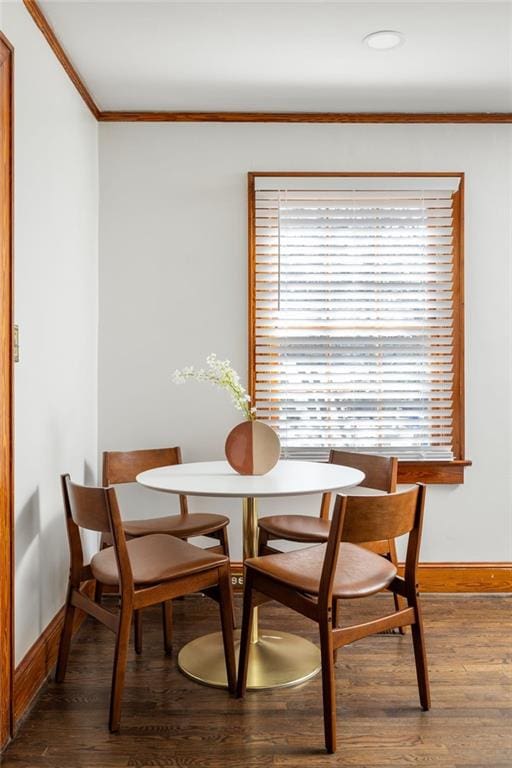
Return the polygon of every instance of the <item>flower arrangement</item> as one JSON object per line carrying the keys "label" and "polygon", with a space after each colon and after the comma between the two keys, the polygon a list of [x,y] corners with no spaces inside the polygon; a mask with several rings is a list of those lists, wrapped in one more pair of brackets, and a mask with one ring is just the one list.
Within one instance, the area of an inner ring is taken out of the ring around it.
{"label": "flower arrangement", "polygon": [[206,359],[207,368],[196,369],[191,366],[175,371],[172,377],[174,384],[182,383],[187,380],[204,381],[228,391],[236,408],[243,413],[246,419],[252,421],[256,419],[256,409],[251,406],[251,398],[241,384],[238,373],[232,368],[229,360],[219,360],[213,352]]}

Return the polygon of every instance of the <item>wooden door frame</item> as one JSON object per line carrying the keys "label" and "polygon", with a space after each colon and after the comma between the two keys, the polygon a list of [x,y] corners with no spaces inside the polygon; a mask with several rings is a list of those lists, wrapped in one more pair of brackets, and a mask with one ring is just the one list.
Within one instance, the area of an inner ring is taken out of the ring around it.
{"label": "wooden door frame", "polygon": [[12,708],[13,700],[13,662],[14,562],[13,551],[14,529],[13,496],[13,277],[13,66],[14,49],[0,31],[0,749],[4,747],[12,736],[13,726]]}

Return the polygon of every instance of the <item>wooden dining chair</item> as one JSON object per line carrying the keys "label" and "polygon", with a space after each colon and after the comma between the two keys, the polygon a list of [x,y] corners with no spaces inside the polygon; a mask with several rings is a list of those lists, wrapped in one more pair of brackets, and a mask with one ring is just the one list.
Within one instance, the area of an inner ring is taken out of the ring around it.
{"label": "wooden dining chair", "polygon": [[[133,520],[123,520],[123,528],[127,539],[157,533],[168,534],[184,540],[191,537],[202,536],[212,539],[217,543],[207,549],[213,552],[221,552],[229,558],[229,549],[227,529],[230,519],[223,515],[208,513],[189,513],[187,496],[179,495],[180,514],[160,517],[149,517]],[[149,469],[166,466],[174,466],[182,463],[181,447],[166,448],[125,451],[107,451],[103,453],[103,470],[102,481],[103,487],[134,483],[138,474]],[[163,622],[169,634],[165,635],[166,652],[171,654],[172,602],[163,607]],[[136,610],[134,617],[135,648],[137,653],[142,653],[142,614]],[[101,548],[112,543],[108,534],[102,537]],[[97,585],[96,600],[101,603],[101,585]]]}
{"label": "wooden dining chair", "polygon": [[[340,647],[372,634],[411,624],[418,687],[421,706],[425,711],[430,708],[429,682],[420,603],[417,588],[417,571],[426,487],[418,485],[405,491],[379,496],[337,496],[327,543],[305,549],[248,559],[245,563],[243,615],[237,688],[237,696],[245,695],[253,613],[256,606],[272,598],[316,622],[319,627],[321,654],[325,742],[327,751],[332,754],[336,749],[336,713],[334,652]],[[359,624],[341,627],[335,627],[336,601],[370,596],[384,589],[405,598],[407,606],[385,616]],[[404,577],[398,576],[396,566],[388,560],[360,546],[365,541],[390,539],[409,533]]]}
{"label": "wooden dining chair", "polygon": [[[217,541],[209,550],[219,551],[229,557],[229,548],[227,532],[229,518],[223,515],[208,513],[189,513],[187,496],[179,495],[180,514],[160,517],[146,517],[138,520],[123,520],[123,528],[127,537],[135,537],[152,533],[165,533],[183,539],[199,536],[204,536]],[[168,448],[122,451],[104,451],[103,456],[103,468],[102,483],[104,487],[122,484],[134,483],[138,474],[152,468],[177,465],[182,463],[181,447]]]}
{"label": "wooden dining chair", "polygon": [[[303,543],[320,543],[328,540],[330,525],[330,510],[332,493],[323,493],[319,517],[297,514],[268,516],[260,518],[258,522],[259,534],[259,554],[271,554],[279,551],[267,543],[273,540],[285,540]],[[365,475],[364,479],[356,488],[375,490],[393,494],[396,490],[398,459],[376,455],[334,450],[330,451],[328,462],[361,470]],[[396,548],[393,541],[387,541],[378,546],[377,542],[372,542],[372,548],[382,554],[388,554],[396,565]]]}
{"label": "wooden dining chair", "polygon": [[[232,616],[232,591],[228,559],[226,555],[207,551],[165,534],[158,533],[126,540],[114,489],[81,486],[72,482],[68,474],[61,477],[70,553],[70,571],[63,628],[60,641],[56,675],[56,682],[64,681],[70,648],[75,610],[79,609],[94,617],[114,632],[116,637],[110,705],[109,727],[112,732],[119,730],[122,697],[132,616],[134,611],[200,590],[219,602],[229,691],[234,692],[236,678]],[[117,587],[120,594],[119,610],[114,613],[88,597],[81,591],[82,584],[91,578],[104,585]],[[111,534],[113,545],[100,551],[92,557],[89,565],[85,565],[79,528]]]}
{"label": "wooden dining chair", "polygon": [[[281,551],[267,543],[273,540],[285,540],[303,543],[314,543],[326,542],[329,536],[330,522],[331,493],[325,493],[322,497],[319,518],[308,515],[275,515],[260,518],[258,522],[259,530],[259,554],[270,554]],[[398,463],[397,458],[354,452],[330,450],[329,463],[345,466],[361,470],[365,475],[364,479],[351,493],[364,496],[377,491],[392,493],[396,491]],[[363,546],[387,558],[397,566],[398,562],[396,547],[394,538],[380,541],[365,542]],[[394,595],[395,606],[398,610],[403,605],[399,595]],[[403,635],[403,628],[399,631]]]}

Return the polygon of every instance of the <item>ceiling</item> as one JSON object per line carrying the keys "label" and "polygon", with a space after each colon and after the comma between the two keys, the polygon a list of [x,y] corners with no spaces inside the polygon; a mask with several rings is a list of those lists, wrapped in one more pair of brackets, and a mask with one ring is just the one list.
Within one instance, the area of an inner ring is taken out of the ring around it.
{"label": "ceiling", "polygon": [[[190,2],[110,0],[41,0],[40,6],[78,72],[101,110],[412,112],[512,112],[512,2],[488,2],[349,2],[243,0]],[[392,51],[374,51],[361,43],[365,34],[384,29],[401,31],[406,43]]]}

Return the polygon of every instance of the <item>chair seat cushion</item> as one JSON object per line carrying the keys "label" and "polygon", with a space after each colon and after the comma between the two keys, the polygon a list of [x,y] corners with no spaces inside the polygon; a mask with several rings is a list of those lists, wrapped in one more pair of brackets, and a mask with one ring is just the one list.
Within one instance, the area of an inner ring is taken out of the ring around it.
{"label": "chair seat cushion", "polygon": [[[347,599],[363,597],[373,594],[388,586],[396,576],[397,570],[393,564],[381,556],[353,544],[341,542],[333,589],[333,597]],[[318,595],[322,568],[326,549],[326,543],[309,548],[285,553],[269,555],[246,560],[245,565],[249,568],[269,576],[302,592],[312,595]]]}
{"label": "chair seat cushion", "polygon": [[[152,534],[127,541],[127,548],[135,584],[148,585],[203,571],[227,562],[229,558],[220,554],[214,554],[165,534]],[[91,560],[90,565],[93,577],[105,585],[118,585],[118,569],[113,547],[109,547],[95,554]]]}
{"label": "chair seat cushion", "polygon": [[[329,533],[330,521],[307,515],[276,515],[259,518],[258,526],[275,538],[305,543],[322,543],[327,541]],[[349,495],[358,496],[367,496],[384,495],[383,491],[371,488],[357,486],[349,490]]]}
{"label": "chair seat cushion", "polygon": [[316,517],[305,515],[276,515],[260,518],[258,522],[259,527],[269,533],[272,537],[306,543],[319,543],[327,541],[329,535],[330,521]]}
{"label": "chair seat cushion", "polygon": [[190,513],[185,515],[178,515],[144,519],[123,521],[123,528],[127,536],[143,536],[148,534],[165,533],[182,538],[215,532],[228,525],[229,519],[222,515],[203,513]]}

